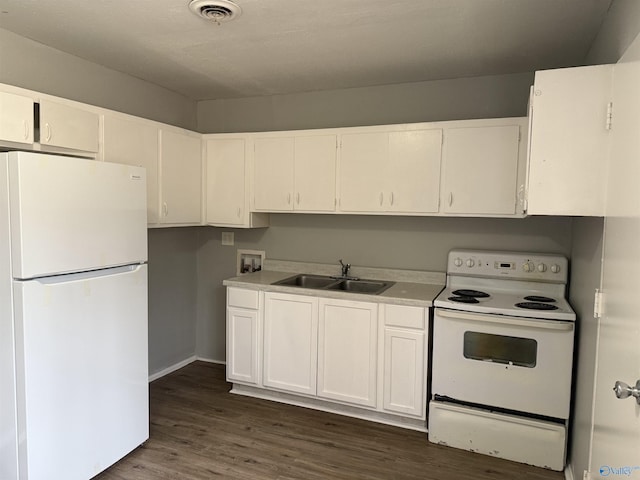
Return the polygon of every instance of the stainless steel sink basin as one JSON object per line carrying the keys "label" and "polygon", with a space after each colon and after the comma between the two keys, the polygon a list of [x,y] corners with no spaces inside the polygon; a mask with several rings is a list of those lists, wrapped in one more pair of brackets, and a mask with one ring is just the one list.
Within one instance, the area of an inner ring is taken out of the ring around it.
{"label": "stainless steel sink basin", "polygon": [[376,295],[383,292],[394,284],[394,282],[389,282],[366,280],[342,280],[335,284],[327,287],[328,290],[337,290],[354,293],[372,294]]}
{"label": "stainless steel sink basin", "polygon": [[393,285],[395,282],[380,281],[374,280],[344,279],[333,277],[309,274],[298,274],[273,283],[273,285],[277,285],[297,287],[309,289],[316,289],[348,292],[375,295],[381,293]]}
{"label": "stainless steel sink basin", "polygon": [[336,279],[330,277],[317,275],[305,274],[300,274],[272,283],[276,285],[293,286],[305,288],[318,289],[322,289],[336,282]]}

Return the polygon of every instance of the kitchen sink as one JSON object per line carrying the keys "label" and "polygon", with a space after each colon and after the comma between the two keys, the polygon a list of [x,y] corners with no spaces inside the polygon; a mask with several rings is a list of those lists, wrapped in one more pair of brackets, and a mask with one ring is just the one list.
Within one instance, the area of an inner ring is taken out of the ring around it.
{"label": "kitchen sink", "polygon": [[383,292],[394,284],[394,282],[389,282],[366,280],[342,280],[337,283],[327,287],[328,290],[335,290],[356,293],[372,294],[376,295]]}
{"label": "kitchen sink", "polygon": [[277,285],[297,287],[311,289],[317,289],[376,295],[391,287],[395,282],[353,279],[344,279],[333,277],[309,274],[298,274],[273,283],[273,285]]}
{"label": "kitchen sink", "polygon": [[275,285],[292,286],[315,289],[321,289],[327,287],[332,284],[336,283],[336,279],[332,277],[307,274],[300,274],[272,283]]}

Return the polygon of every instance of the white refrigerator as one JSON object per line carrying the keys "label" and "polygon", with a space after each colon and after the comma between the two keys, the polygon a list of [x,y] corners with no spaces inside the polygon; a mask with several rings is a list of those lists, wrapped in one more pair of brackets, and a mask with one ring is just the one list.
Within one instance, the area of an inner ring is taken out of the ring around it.
{"label": "white refrigerator", "polygon": [[86,480],[98,474],[148,439],[147,250],[145,169],[137,167],[77,158],[28,152],[0,153],[0,480]]}

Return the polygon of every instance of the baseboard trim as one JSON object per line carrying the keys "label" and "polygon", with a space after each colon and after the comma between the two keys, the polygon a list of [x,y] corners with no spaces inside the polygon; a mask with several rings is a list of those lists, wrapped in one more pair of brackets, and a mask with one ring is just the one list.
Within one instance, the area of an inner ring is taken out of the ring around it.
{"label": "baseboard trim", "polygon": [[215,364],[226,365],[226,361],[217,360],[203,357],[197,356],[196,355],[196,360],[199,361]]}
{"label": "baseboard trim", "polygon": [[565,480],[574,480],[575,477],[574,476],[572,466],[571,464],[567,464],[564,470]]}
{"label": "baseboard trim", "polygon": [[199,359],[194,355],[183,360],[164,369],[149,376],[149,383],[171,373]]}

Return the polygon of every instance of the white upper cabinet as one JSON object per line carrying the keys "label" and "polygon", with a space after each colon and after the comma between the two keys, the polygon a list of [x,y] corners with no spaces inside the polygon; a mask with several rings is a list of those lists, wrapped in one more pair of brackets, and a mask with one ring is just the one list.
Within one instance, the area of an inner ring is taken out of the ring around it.
{"label": "white upper cabinet", "polygon": [[242,138],[206,140],[206,223],[214,224],[243,225],[246,212],[245,195],[245,155],[246,141]]}
{"label": "white upper cabinet", "polygon": [[159,171],[160,183],[160,223],[167,224],[201,224],[201,198],[202,176],[201,160],[202,154],[202,140],[199,134],[184,131],[180,132],[161,128],[160,135],[160,167]]}
{"label": "white upper cabinet", "polygon": [[524,189],[524,153],[521,154],[520,141],[521,133],[524,129],[524,121],[520,124],[506,125],[480,125],[469,127],[445,129],[442,169],[441,206],[440,211],[445,214],[492,215],[504,216],[522,213],[522,200],[518,192]]}
{"label": "white upper cabinet", "polygon": [[0,92],[0,140],[4,141],[30,144],[34,142],[34,102],[31,98],[15,94]]}
{"label": "white upper cabinet", "polygon": [[206,212],[205,223],[216,226],[249,227],[263,227],[268,226],[268,214],[252,213],[249,210],[250,175],[249,171],[250,165],[248,153],[254,147],[249,136],[217,136],[206,135],[205,140],[206,155],[205,160],[205,206]]}
{"label": "white upper cabinet", "polygon": [[294,183],[294,210],[318,212],[330,212],[335,210],[336,197],[335,192],[337,139],[336,135],[320,135],[316,136],[295,136]]}
{"label": "white upper cabinet", "polygon": [[341,135],[341,144],[339,168],[339,206],[341,212],[352,212],[375,213],[392,212],[413,214],[420,213],[436,213],[438,209],[439,183],[442,135],[442,129],[374,131],[353,132]]}
{"label": "white upper cabinet", "polygon": [[335,183],[336,135],[299,135],[291,136],[257,137],[254,141],[254,209],[258,211],[305,211],[314,212],[335,210]]}
{"label": "white upper cabinet", "polygon": [[536,72],[530,103],[530,140],[527,213],[547,215],[585,215],[604,216],[604,190],[609,151],[609,124],[613,65],[599,65]]}
{"label": "white upper cabinet", "polygon": [[78,107],[46,100],[42,100],[39,105],[40,119],[40,144],[89,152],[98,152],[99,142],[99,114],[94,111],[85,110]]}
{"label": "white upper cabinet", "polygon": [[157,223],[159,219],[158,204],[159,193],[158,186],[158,157],[159,153],[158,142],[159,128],[155,123],[127,116],[107,113],[104,117],[103,124],[103,143],[102,156],[104,161],[144,167],[147,173],[147,223],[152,224]]}
{"label": "white upper cabinet", "polygon": [[261,211],[291,211],[293,207],[294,167],[294,139],[290,137],[275,137],[271,138],[255,138],[254,143],[254,209]]}

